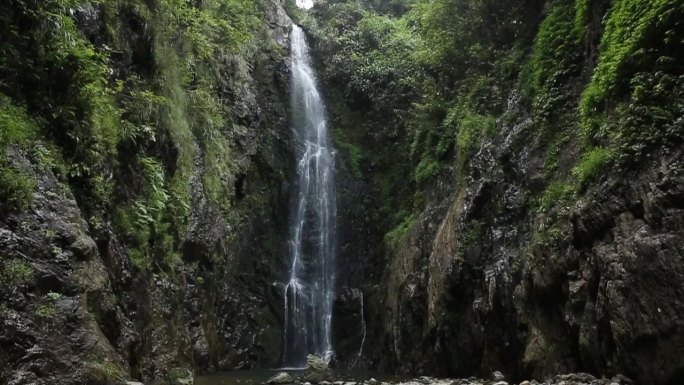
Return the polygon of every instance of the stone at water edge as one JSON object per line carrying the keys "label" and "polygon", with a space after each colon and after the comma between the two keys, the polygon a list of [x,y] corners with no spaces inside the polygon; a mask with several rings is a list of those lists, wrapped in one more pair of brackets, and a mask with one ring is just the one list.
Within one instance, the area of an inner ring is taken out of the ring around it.
{"label": "stone at water edge", "polygon": [[505,376],[499,371],[496,371],[492,373],[492,379],[496,382],[505,380]]}
{"label": "stone at water edge", "polygon": [[167,374],[166,378],[169,385],[194,385],[194,376],[192,371],[186,368],[172,368]]}
{"label": "stone at water edge", "polygon": [[377,385],[378,383],[378,382],[375,378],[371,378],[368,382],[369,385]]}
{"label": "stone at water edge", "polygon": [[520,385],[531,385],[530,381],[524,381],[519,384]]}
{"label": "stone at water edge", "polygon": [[321,385],[332,385],[332,383],[328,381],[322,381],[318,384]]}
{"label": "stone at water edge", "polygon": [[309,354],[307,357],[307,366],[302,379],[303,382],[309,382],[318,384],[323,381],[329,381],[331,378],[331,372],[326,362],[320,358],[316,356]]}
{"label": "stone at water edge", "polygon": [[265,382],[268,384],[289,384],[294,382],[293,378],[289,373],[285,372],[279,372],[270,378]]}
{"label": "stone at water edge", "polygon": [[500,381],[493,384],[494,385],[510,385],[505,381]]}
{"label": "stone at water edge", "polygon": [[140,382],[131,381],[127,381],[126,380],[125,385],[144,385],[144,384]]}
{"label": "stone at water edge", "polygon": [[343,385],[345,384],[344,381],[337,381],[333,382],[333,385]]}

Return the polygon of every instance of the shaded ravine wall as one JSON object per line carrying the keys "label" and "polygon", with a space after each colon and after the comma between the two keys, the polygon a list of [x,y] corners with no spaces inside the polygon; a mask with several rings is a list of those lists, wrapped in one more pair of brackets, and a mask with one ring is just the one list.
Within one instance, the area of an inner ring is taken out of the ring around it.
{"label": "shaded ravine wall", "polygon": [[[554,195],[549,190],[558,180],[572,187],[583,168],[584,135],[577,109],[600,60],[605,23],[619,2],[525,2],[531,37],[522,33],[511,52],[524,52],[529,64],[521,64],[513,75],[489,74],[491,81],[477,91],[489,96],[482,108],[491,117],[496,132],[482,136],[467,155],[461,151],[459,135],[428,181],[415,179],[422,159],[413,157],[412,135],[426,129],[448,134],[448,121],[417,123],[406,117],[412,102],[429,103],[405,90],[392,94],[404,61],[386,70],[382,65],[412,52],[391,51],[396,47],[372,34],[394,31],[395,9],[386,10],[380,0],[370,9],[347,2],[320,4],[313,9],[314,18],[302,19],[315,44],[315,53],[328,101],[331,126],[340,154],[338,169],[339,238],[341,266],[336,314],[336,352],[343,365],[351,365],[360,341],[358,298],[363,292],[369,333],[360,365],[391,371],[457,376],[486,375],[499,369],[512,379],[545,377],[556,373],[584,371],[600,375],[625,374],[641,384],[677,384],[684,370],[684,321],[680,316],[684,310],[684,206],[684,192],[681,111],[652,126],[647,117],[636,129],[655,134],[640,144],[640,153],[629,153],[565,193]],[[621,76],[674,78],[661,105],[682,106],[681,55],[673,54],[676,65],[662,69],[648,59],[628,67]],[[575,21],[575,5],[586,4],[586,39],[574,46],[547,35],[567,28],[563,16]],[[549,71],[557,70],[533,95],[525,89],[526,73],[539,57]],[[659,21],[642,44],[657,44],[671,26],[681,38],[681,26]],[[616,131],[632,129],[634,122],[608,110]],[[616,103],[643,103],[628,87],[615,96]],[[403,222],[391,220],[401,209],[410,213]],[[349,59],[348,49],[360,50],[357,62]],[[670,46],[654,50],[665,56],[674,52]],[[670,2],[671,15],[683,10]],[[364,81],[377,88],[363,89]],[[558,10],[571,9],[568,17]],[[650,7],[642,1],[634,7]],[[544,57],[550,51],[556,59]]]}
{"label": "shaded ravine wall", "polygon": [[[204,62],[198,49],[208,47],[191,23],[165,32],[166,2],[162,0],[138,4],[134,2],[83,2],[70,10],[59,3],[10,2],[4,5],[8,28],[28,28],[22,36],[34,38],[33,21],[25,9],[45,6],[64,11],[64,24],[47,25],[46,39],[53,39],[49,28],[68,27],[77,51],[64,53],[71,66],[60,67],[52,62],[62,58],[40,57],[56,83],[32,89],[34,97],[81,86],[79,77],[69,78],[69,71],[82,65],[104,62],[106,87],[119,88],[114,99],[122,115],[114,130],[152,130],[151,139],[140,136],[120,141],[113,156],[102,152],[102,164],[78,158],[86,171],[79,177],[67,165],[45,162],[35,148],[70,159],[75,152],[50,134],[51,115],[44,119],[44,107],[21,93],[27,85],[12,62],[2,61],[0,68],[4,80],[2,100],[2,129],[38,126],[39,137],[27,145],[2,138],[2,166],[31,182],[25,207],[5,200],[0,209],[0,383],[25,384],[108,384],[130,379],[149,381],[176,367],[187,367],[198,373],[277,365],[280,352],[282,289],[273,284],[284,280],[290,186],[293,161],[288,113],[289,68],[288,53],[291,23],[278,0],[232,2],[257,15],[238,25],[253,36],[206,36],[219,41],[218,52]],[[101,205],[90,195],[89,168],[105,177],[114,193]],[[38,57],[41,42],[24,46],[3,34],[2,49],[24,47],[18,59]],[[187,196],[187,216],[165,214],[172,203],[160,209],[153,202],[168,202]],[[73,94],[66,93],[48,103],[69,103]],[[236,39],[246,40],[252,46],[235,52]],[[135,221],[127,225],[125,214],[135,208]],[[73,133],[70,121],[54,129]],[[149,126],[142,125],[135,111],[150,119]],[[201,17],[188,7],[173,10]],[[190,79],[173,75],[188,68]],[[172,90],[176,81],[190,84]],[[150,91],[137,91],[149,83]],[[93,56],[79,62],[81,54]]]}

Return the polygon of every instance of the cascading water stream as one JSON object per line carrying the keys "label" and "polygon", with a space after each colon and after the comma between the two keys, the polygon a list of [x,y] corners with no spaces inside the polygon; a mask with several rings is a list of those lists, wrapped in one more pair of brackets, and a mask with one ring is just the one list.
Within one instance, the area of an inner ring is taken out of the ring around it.
{"label": "cascading water stream", "polygon": [[313,7],[313,0],[296,0],[296,5],[300,8],[307,9],[311,9],[309,8]]}
{"label": "cascading water stream", "polygon": [[284,312],[284,338],[283,365],[290,367],[304,367],[307,354],[312,353],[329,360],[332,356],[331,328],[334,287],[334,275],[336,212],[333,151],[328,134],[324,105],[316,86],[316,79],[312,69],[308,46],[302,28],[293,24],[291,40],[292,87],[291,91],[292,127],[294,132],[298,161],[297,165],[296,196],[291,216],[290,233],[290,255],[292,259],[289,280],[285,287]]}
{"label": "cascading water stream", "polygon": [[363,292],[359,289],[360,307],[360,321],[362,337],[360,347],[358,352],[351,366],[353,369],[357,363],[363,352],[363,348],[365,343],[366,335],[366,325],[364,311],[364,301]]}

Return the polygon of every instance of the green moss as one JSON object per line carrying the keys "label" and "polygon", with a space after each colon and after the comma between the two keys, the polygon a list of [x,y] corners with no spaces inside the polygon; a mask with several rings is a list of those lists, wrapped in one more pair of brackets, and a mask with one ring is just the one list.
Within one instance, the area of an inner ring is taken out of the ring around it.
{"label": "green moss", "polygon": [[347,155],[344,157],[348,162],[348,168],[356,179],[362,179],[364,175],[361,165],[366,157],[361,147],[350,141],[342,130],[337,129],[333,131],[335,146],[336,148],[342,151]]}
{"label": "green moss", "polygon": [[492,138],[496,131],[496,122],[494,117],[490,115],[481,115],[468,112],[462,116],[458,122],[457,146],[459,150],[459,156],[463,164],[471,157],[484,138]]}
{"label": "green moss", "polygon": [[426,157],[421,159],[414,171],[414,178],[415,182],[419,185],[423,185],[437,175],[440,168],[440,164],[434,159],[430,157]]}
{"label": "green moss", "polygon": [[28,172],[19,169],[10,163],[8,152],[10,147],[20,150],[27,151],[36,140],[38,133],[38,129],[35,123],[30,120],[25,110],[17,106],[6,96],[0,93],[0,200],[6,205],[5,209],[16,210],[23,210],[29,207],[35,188],[35,177]]}
{"label": "green moss", "polygon": [[[618,0],[611,2],[612,6],[607,17],[605,31],[601,40],[601,48],[597,67],[588,86],[582,96],[580,107],[581,120],[586,140],[590,141],[605,140],[609,132],[602,130],[601,115],[615,97],[623,93],[629,84],[631,76],[636,69],[653,60],[648,58],[652,54],[647,48],[670,28],[676,28],[677,19],[681,16],[684,7],[679,0]],[[682,44],[679,42],[673,41],[668,44]]]}
{"label": "green moss", "polygon": [[91,357],[90,361],[85,363],[83,378],[89,383],[102,383],[121,382],[127,377],[128,377],[124,370],[116,363],[109,358],[105,357]]}
{"label": "green moss", "polygon": [[467,223],[465,230],[462,234],[461,242],[461,246],[459,249],[459,254],[462,258],[466,253],[467,251],[473,247],[478,244],[483,232],[483,222],[479,220],[472,220]]}
{"label": "green moss", "polygon": [[53,318],[57,315],[57,310],[53,299],[45,297],[41,299],[39,303],[37,303],[35,307],[34,312],[37,316],[42,318],[49,319]]}
{"label": "green moss", "polygon": [[0,165],[0,201],[3,201],[7,206],[6,208],[14,210],[26,210],[31,204],[36,185],[35,179],[32,174],[16,169],[10,166],[4,166]]}
{"label": "green moss", "polygon": [[35,123],[30,120],[25,110],[15,105],[10,98],[0,92],[0,153],[4,154],[5,149],[10,145],[14,145],[20,147],[25,147],[35,141],[38,135],[38,129]]}
{"label": "green moss", "polygon": [[554,245],[563,239],[564,239],[564,232],[560,228],[556,227],[549,228],[545,228],[539,229],[534,232],[532,236],[532,241],[530,246],[532,250],[536,250],[546,248]]}
{"label": "green moss", "polygon": [[596,179],[601,174],[599,173],[609,166],[613,158],[613,152],[609,149],[597,147],[584,154],[582,158],[572,171],[573,176],[576,178],[580,186],[585,186],[590,182]]}
{"label": "green moss", "polygon": [[554,182],[547,186],[539,200],[539,211],[547,211],[552,207],[564,204],[568,202],[575,197],[576,189],[574,185],[562,182]]}
{"label": "green moss", "polygon": [[414,214],[399,213],[405,217],[401,220],[400,224],[390,231],[385,235],[385,242],[392,247],[396,247],[402,239],[404,239],[408,233],[415,225],[418,219],[418,215],[414,213]]}
{"label": "green moss", "polygon": [[13,290],[15,288],[27,284],[33,278],[34,272],[33,267],[23,260],[16,259],[12,259],[3,263],[2,269],[0,272],[0,283]]}

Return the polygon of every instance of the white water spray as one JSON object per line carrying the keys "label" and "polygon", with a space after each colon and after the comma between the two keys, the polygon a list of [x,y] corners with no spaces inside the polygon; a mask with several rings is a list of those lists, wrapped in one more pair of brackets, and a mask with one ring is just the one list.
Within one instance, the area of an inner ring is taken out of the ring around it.
{"label": "white water spray", "polygon": [[[335,259],[336,207],[334,181],[334,164],[333,151],[328,134],[324,105],[318,90],[304,33],[299,26],[293,25],[291,38],[292,86],[291,94],[292,122],[298,159],[296,188],[297,198],[291,215],[290,236],[290,255],[292,259],[289,282],[285,285],[284,316],[284,339],[283,362],[284,366],[301,367],[305,366],[307,354],[313,353],[329,361],[333,353],[331,338],[332,309],[334,293],[334,263]],[[305,8],[310,1],[298,1],[297,4]]]}
{"label": "white water spray", "polygon": [[296,4],[299,8],[308,9],[312,8],[313,6],[313,0],[296,0]]}

